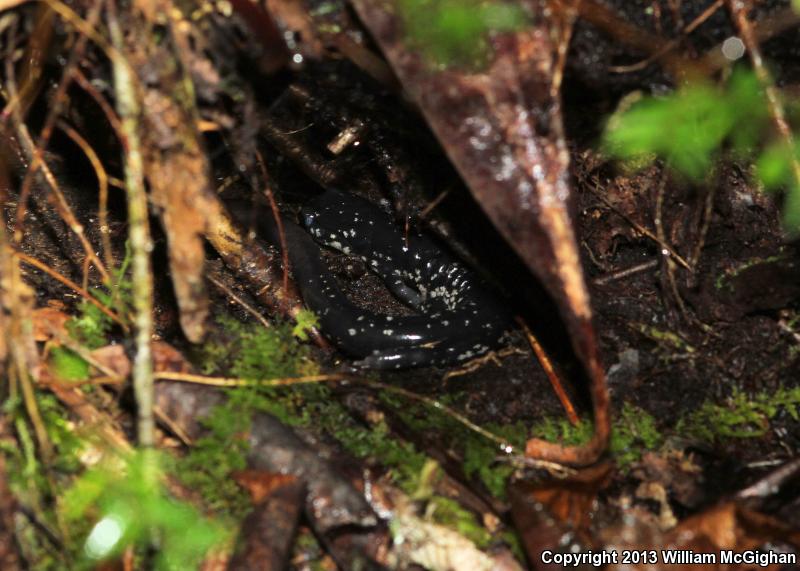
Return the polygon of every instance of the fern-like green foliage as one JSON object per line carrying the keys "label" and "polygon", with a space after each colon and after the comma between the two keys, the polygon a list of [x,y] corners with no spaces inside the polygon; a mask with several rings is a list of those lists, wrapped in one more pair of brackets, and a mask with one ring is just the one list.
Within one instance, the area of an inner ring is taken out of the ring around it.
{"label": "fern-like green foliage", "polygon": [[95,521],[83,544],[83,555],[87,563],[104,561],[118,555],[128,546],[143,547],[158,545],[154,565],[156,569],[181,570],[195,568],[211,548],[228,538],[229,533],[213,522],[205,518],[190,505],[169,497],[160,481],[154,482],[146,476],[149,460],[141,453],[127,459],[88,470],[78,478],[64,496],[62,504],[63,514],[67,521],[82,521],[87,517]]}
{"label": "fern-like green foliage", "polygon": [[412,47],[421,51],[434,64],[444,67],[453,65],[471,68],[480,67],[486,63],[489,51],[488,35],[492,32],[515,30],[523,26],[526,20],[526,16],[520,7],[512,3],[482,0],[398,0],[397,5],[405,26],[406,35]]}
{"label": "fern-like green foliage", "polygon": [[603,148],[611,154],[623,159],[640,162],[642,157],[661,157],[676,171],[698,182],[704,180],[717,160],[725,154],[752,160],[756,165],[756,176],[767,190],[787,189],[787,198],[784,209],[784,223],[787,230],[793,232],[800,230],[800,185],[793,169],[793,163],[800,155],[800,148],[789,149],[782,143],[770,145],[769,138],[774,137],[766,99],[755,75],[743,69],[736,69],[724,86],[703,82],[690,83],[670,95],[660,97],[645,97],[625,111],[614,115],[608,123],[603,140]]}

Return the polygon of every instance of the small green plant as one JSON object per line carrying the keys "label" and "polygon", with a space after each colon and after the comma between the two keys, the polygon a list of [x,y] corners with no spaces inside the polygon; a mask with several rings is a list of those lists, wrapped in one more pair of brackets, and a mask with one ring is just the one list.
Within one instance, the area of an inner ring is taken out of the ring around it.
{"label": "small green plant", "polygon": [[87,564],[95,564],[119,555],[128,546],[142,548],[157,545],[154,564],[155,569],[176,570],[195,568],[211,548],[228,539],[228,533],[220,526],[202,516],[191,506],[168,496],[160,479],[154,482],[147,477],[149,460],[142,454],[137,454],[121,462],[111,462],[89,470],[76,480],[63,497],[63,516],[69,522],[82,522],[88,517],[95,521],[82,545],[83,557]]}
{"label": "small green plant", "polygon": [[319,327],[319,319],[311,310],[303,309],[298,312],[295,318],[295,324],[292,329],[292,334],[298,339],[304,342],[309,340],[308,331]]}
{"label": "small green plant", "polygon": [[[96,349],[108,343],[108,336],[113,326],[112,319],[95,305],[84,300],[78,305],[78,315],[69,320],[66,325],[68,332],[73,339],[88,349]],[[111,271],[112,279],[107,289],[99,288],[92,290],[92,295],[104,306],[112,310],[123,319],[128,315],[131,304],[132,281],[126,276],[130,262],[130,250],[126,242],[126,255],[120,267]]]}
{"label": "small green plant", "polygon": [[[113,325],[113,320],[96,305],[84,299],[78,305],[78,313],[66,322],[66,328],[70,337],[83,347],[89,350],[96,349],[108,344]],[[91,295],[105,307],[111,309],[124,319],[128,312],[130,305],[132,283],[125,275],[129,264],[129,255],[125,259],[120,267],[112,271],[112,282],[108,289],[98,288],[91,291]],[[90,369],[89,364],[75,352],[65,347],[54,347],[50,354],[50,364],[58,378],[69,381],[80,381],[89,379]]]}
{"label": "small green plant", "polygon": [[413,47],[422,51],[432,63],[444,67],[453,65],[474,68],[482,66],[486,63],[489,52],[489,44],[487,38],[490,33],[514,30],[524,25],[526,18],[521,8],[514,4],[505,2],[481,0],[399,0],[397,4],[405,25],[408,39]]}
{"label": "small green plant", "polygon": [[640,164],[642,158],[660,156],[676,171],[697,182],[705,180],[716,161],[725,156],[735,156],[751,160],[756,164],[756,176],[767,190],[788,188],[784,217],[785,227],[792,232],[800,229],[800,186],[793,170],[793,161],[800,156],[797,149],[787,149],[783,143],[769,144],[771,129],[767,101],[754,73],[736,68],[724,87],[701,81],[695,81],[669,95],[661,97],[644,97],[622,112],[614,115],[607,125],[603,140],[603,148],[609,153],[622,159]]}

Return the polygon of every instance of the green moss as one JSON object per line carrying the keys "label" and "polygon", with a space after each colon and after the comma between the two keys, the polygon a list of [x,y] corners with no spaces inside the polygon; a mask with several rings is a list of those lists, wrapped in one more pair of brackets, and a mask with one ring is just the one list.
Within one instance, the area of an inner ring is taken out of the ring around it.
{"label": "green moss", "polygon": [[[654,417],[642,409],[625,402],[621,412],[613,422],[609,447],[609,451],[621,469],[625,469],[640,459],[644,452],[658,449],[664,441],[663,437],[656,424]],[[592,422],[582,421],[573,426],[565,417],[557,420],[547,418],[533,426],[532,431],[534,435],[549,441],[571,446],[582,445],[590,440],[594,430]]]}
{"label": "green moss", "polygon": [[[113,323],[110,317],[94,304],[84,300],[78,306],[78,315],[73,317],[67,322],[66,327],[71,337],[82,345],[91,350],[104,346],[108,343],[108,337],[113,327]],[[92,290],[91,294],[104,306],[112,310],[123,320],[130,311],[132,295],[132,282],[126,275],[130,260],[129,249],[126,242],[126,256],[120,268],[112,270],[112,282],[107,289],[99,288]]]}
{"label": "green moss", "polygon": [[663,442],[663,437],[657,427],[654,417],[642,409],[625,402],[622,412],[613,424],[611,439],[609,448],[617,463],[623,469],[640,460],[643,452],[657,450]]}
{"label": "green moss", "polygon": [[676,351],[687,353],[695,353],[695,348],[679,336],[673,332],[644,324],[637,324],[638,330],[645,336],[651,339],[661,345],[667,346]]}
{"label": "green moss", "polygon": [[[507,463],[503,463],[496,461],[502,453],[497,444],[478,434],[469,431],[462,436],[464,455],[463,468],[467,477],[477,477],[486,487],[493,496],[504,499],[508,479],[514,471],[513,466]],[[528,437],[528,430],[522,422],[509,425],[489,424],[483,427],[504,439],[518,450],[522,449]]]}
{"label": "green moss", "polygon": [[244,493],[232,479],[229,473],[246,467],[247,443],[246,438],[253,414],[260,412],[271,414],[289,426],[337,426],[346,416],[340,406],[332,400],[329,387],[319,384],[299,384],[282,387],[259,386],[256,381],[316,374],[319,369],[311,358],[309,348],[299,342],[290,323],[278,323],[268,329],[258,324],[244,324],[228,316],[219,317],[216,337],[203,344],[193,355],[203,373],[239,377],[255,384],[227,390],[227,403],[215,408],[203,423],[208,431],[176,465],[177,475],[187,486],[200,492],[208,506],[217,513],[243,515],[249,505]]}
{"label": "green moss", "polygon": [[471,541],[479,548],[485,549],[492,543],[493,537],[478,519],[474,513],[466,509],[453,499],[438,496],[434,496],[429,500],[426,510],[427,517],[436,523],[454,530]]}
{"label": "green moss", "polygon": [[[277,323],[272,327],[266,328],[258,324],[244,324],[229,316],[223,316],[218,319],[219,330],[216,338],[206,342],[194,355],[200,369],[207,374],[229,375],[246,380],[255,381],[294,377],[317,374],[318,367],[311,357],[309,348],[299,342],[294,333],[294,327],[288,323]],[[272,387],[255,384],[228,392],[232,402],[242,411],[261,411],[270,413],[289,425],[308,425],[329,398],[329,387],[317,384],[300,384],[284,387]]]}
{"label": "green moss", "polygon": [[351,422],[334,430],[332,434],[343,446],[347,450],[357,458],[373,460],[388,469],[388,474],[394,484],[409,494],[414,493],[419,487],[427,457],[422,453],[418,452],[412,444],[392,437],[387,426],[384,422],[379,422],[368,429],[362,426],[355,425]]}
{"label": "green moss", "polygon": [[268,329],[258,324],[245,324],[230,316],[225,315],[217,318],[218,330],[214,337],[202,345],[195,355],[201,369],[207,374],[227,374],[254,381],[267,379],[291,377],[317,373],[317,367],[311,359],[309,348],[298,341],[294,333],[294,325],[278,322]]}
{"label": "green moss", "polygon": [[89,379],[90,368],[88,363],[76,353],[65,347],[54,347],[50,353],[49,364],[54,374],[60,379],[67,381],[83,381]]}
{"label": "green moss", "polygon": [[593,426],[591,422],[581,421],[576,425],[571,424],[566,418],[562,417],[555,419],[547,417],[533,425],[531,430],[532,434],[537,437],[552,442],[559,442],[565,445],[572,446],[580,445],[584,444],[590,440],[593,433]]}
{"label": "green moss", "polygon": [[246,436],[250,427],[250,415],[239,410],[235,402],[229,402],[213,409],[210,415],[201,422],[208,430],[207,435],[197,440],[187,454],[175,462],[174,467],[175,474],[188,488],[200,493],[207,507],[219,514],[226,514],[241,518],[251,506],[243,489],[233,479],[230,473],[246,468],[247,443]]}
{"label": "green moss", "polygon": [[773,393],[762,392],[751,396],[736,390],[724,404],[705,402],[696,410],[682,418],[675,427],[676,435],[702,441],[711,442],[735,438],[757,438],[765,435],[770,428],[770,422],[779,412],[783,411],[796,421],[800,420],[798,409],[800,405],[800,387],[789,389],[781,388]]}

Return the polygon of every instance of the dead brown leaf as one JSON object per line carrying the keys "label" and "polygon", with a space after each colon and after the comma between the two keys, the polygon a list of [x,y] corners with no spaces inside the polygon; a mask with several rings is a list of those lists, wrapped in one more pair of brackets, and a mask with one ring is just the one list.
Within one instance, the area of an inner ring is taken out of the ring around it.
{"label": "dead brown leaf", "polygon": [[60,309],[49,306],[34,309],[32,313],[33,327],[33,335],[36,342],[45,342],[59,335],[67,335],[66,323],[71,317]]}
{"label": "dead brown leaf", "polygon": [[583,447],[564,447],[536,439],[528,442],[527,455],[558,462],[580,465],[593,463],[607,447],[610,429],[605,377],[598,355],[587,288],[585,284],[569,206],[571,194],[568,171],[569,158],[564,137],[559,98],[553,87],[553,48],[550,33],[558,24],[543,15],[550,13],[534,0],[528,2],[540,21],[518,32],[493,36],[491,63],[480,71],[435,67],[424,60],[422,55],[405,44],[402,19],[392,4],[377,0],[353,0],[355,8],[392,65],[406,90],[413,96],[448,155],[478,201],[496,227],[558,303],[575,349],[590,377],[596,430],[593,440]]}
{"label": "dead brown leaf", "polygon": [[242,470],[233,474],[234,480],[241,486],[247,490],[251,497],[253,504],[259,503],[273,491],[277,488],[297,481],[296,476],[273,473],[262,470]]}

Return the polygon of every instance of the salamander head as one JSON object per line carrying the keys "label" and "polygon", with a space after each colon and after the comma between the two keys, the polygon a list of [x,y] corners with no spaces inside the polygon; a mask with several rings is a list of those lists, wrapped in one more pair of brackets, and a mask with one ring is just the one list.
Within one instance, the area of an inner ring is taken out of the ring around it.
{"label": "salamander head", "polygon": [[[372,258],[378,244],[375,243],[376,238],[380,241],[384,237],[393,239],[395,230],[390,216],[372,203],[356,196],[333,190],[329,190],[309,201],[301,210],[301,218],[304,226],[318,242],[346,253]],[[386,250],[385,246],[381,244],[380,250]]]}

